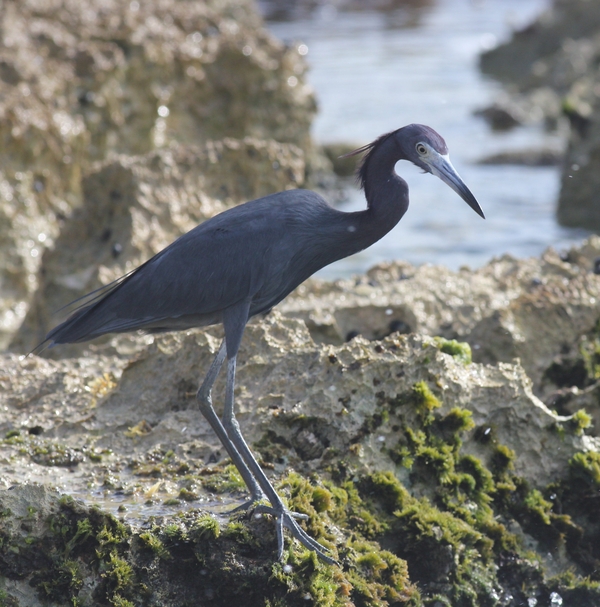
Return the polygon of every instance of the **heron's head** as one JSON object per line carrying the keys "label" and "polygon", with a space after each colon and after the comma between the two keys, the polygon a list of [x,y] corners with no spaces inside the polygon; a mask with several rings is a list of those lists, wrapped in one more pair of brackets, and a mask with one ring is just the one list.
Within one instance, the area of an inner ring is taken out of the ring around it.
{"label": "heron's head", "polygon": [[436,176],[449,186],[477,213],[484,218],[484,214],[479,204],[450,162],[447,145],[444,140],[438,133],[428,126],[416,124],[412,124],[395,131],[392,135],[401,151],[403,158],[410,161],[423,170]]}

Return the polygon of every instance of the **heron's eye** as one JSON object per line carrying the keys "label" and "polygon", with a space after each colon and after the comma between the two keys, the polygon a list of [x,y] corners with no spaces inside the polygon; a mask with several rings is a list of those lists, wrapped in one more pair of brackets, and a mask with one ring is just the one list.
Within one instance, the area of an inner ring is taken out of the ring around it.
{"label": "heron's eye", "polygon": [[417,143],[416,146],[416,150],[419,155],[423,156],[427,154],[427,150],[426,146],[422,143]]}

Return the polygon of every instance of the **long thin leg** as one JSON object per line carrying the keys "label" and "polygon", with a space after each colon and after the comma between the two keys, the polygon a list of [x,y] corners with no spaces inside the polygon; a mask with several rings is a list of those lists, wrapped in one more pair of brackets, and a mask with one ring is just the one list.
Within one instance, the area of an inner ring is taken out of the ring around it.
{"label": "long thin leg", "polygon": [[231,441],[212,405],[211,390],[226,356],[226,347],[224,339],[202,384],[198,390],[197,397],[200,411],[207,420],[225,448],[234,464],[240,473],[251,494],[251,500],[233,510],[246,509],[256,502],[263,500],[265,496],[259,485],[243,459]]}
{"label": "long thin leg", "polygon": [[272,507],[258,506],[256,510],[260,512],[267,512],[275,516],[277,522],[278,558],[282,559],[284,546],[283,537],[283,527],[288,528],[294,537],[309,549],[314,550],[321,559],[330,564],[336,564],[335,560],[324,553],[327,549],[307,534],[294,519],[299,517],[287,509],[251,452],[241,433],[234,411],[234,397],[236,362],[236,355],[228,359],[227,375],[226,396],[223,417],[223,425],[228,437],[235,446],[236,451],[240,454],[251,474],[255,479],[271,504]]}

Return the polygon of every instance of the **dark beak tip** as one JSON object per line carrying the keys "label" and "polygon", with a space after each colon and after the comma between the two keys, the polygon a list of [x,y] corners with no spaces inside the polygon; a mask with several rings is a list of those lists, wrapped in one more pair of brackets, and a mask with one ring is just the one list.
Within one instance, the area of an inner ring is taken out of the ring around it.
{"label": "dark beak tip", "polygon": [[483,211],[481,207],[475,198],[469,193],[469,195],[463,196],[462,195],[463,199],[473,211],[475,211],[478,215],[484,219],[486,219]]}

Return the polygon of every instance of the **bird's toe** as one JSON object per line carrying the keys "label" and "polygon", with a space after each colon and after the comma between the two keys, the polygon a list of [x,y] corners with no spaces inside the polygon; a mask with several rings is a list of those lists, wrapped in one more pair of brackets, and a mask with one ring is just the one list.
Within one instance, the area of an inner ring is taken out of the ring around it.
{"label": "bird's toe", "polygon": [[276,526],[278,549],[278,556],[279,560],[283,559],[284,546],[283,531],[284,528],[288,529],[292,536],[307,548],[315,552],[321,560],[329,564],[337,564],[337,561],[327,554],[330,550],[318,542],[313,538],[298,524],[297,520],[307,520],[309,517],[305,514],[290,511],[282,505],[272,506],[267,506],[263,504],[258,504],[254,510],[254,514],[269,514],[275,518]]}

